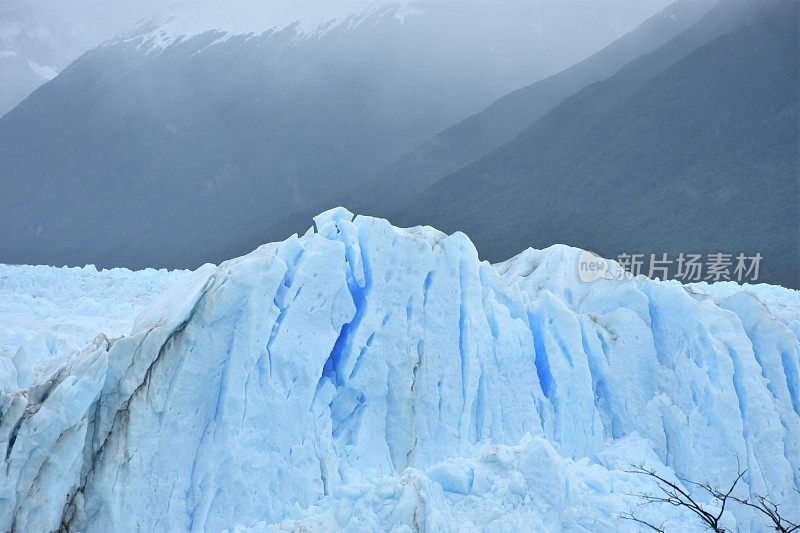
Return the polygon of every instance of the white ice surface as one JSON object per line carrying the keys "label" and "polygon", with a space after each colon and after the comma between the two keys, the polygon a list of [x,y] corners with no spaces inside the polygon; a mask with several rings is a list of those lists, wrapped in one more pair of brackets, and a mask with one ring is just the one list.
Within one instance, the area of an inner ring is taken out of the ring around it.
{"label": "white ice surface", "polygon": [[730,280],[711,284],[703,282],[690,285],[691,289],[712,296],[717,301],[742,293],[747,293],[759,300],[761,304],[767,307],[771,316],[791,328],[796,332],[800,331],[800,291],[766,284],[746,284],[740,285]]}
{"label": "white ice surface", "polygon": [[[135,272],[123,269],[98,270],[92,266],[81,268],[58,268],[43,266],[13,266],[0,264],[0,366],[7,368],[16,357],[17,367],[27,376],[22,386],[27,388],[34,376],[46,374],[46,369],[59,364],[72,352],[83,348],[101,333],[111,338],[129,334],[136,316],[185,273],[180,271],[146,270]],[[0,386],[17,388],[18,384],[11,385],[0,379]],[[10,372],[3,377],[10,378]]]}
{"label": "white ice surface", "polygon": [[[635,524],[618,519],[620,513],[633,512],[672,531],[696,531],[692,518],[671,507],[640,508],[634,493],[655,491],[647,479],[624,471],[632,464],[643,464],[669,475],[723,485],[736,476],[737,458],[749,473],[739,495],[766,493],[786,510],[800,509],[800,367],[796,292],[768,288],[692,287],[643,279],[580,281],[577,275],[578,250],[564,246],[528,251],[498,266],[480,262],[472,243],[462,234],[447,236],[430,228],[398,229],[386,222],[336,209],[316,217],[316,231],[262,247],[246,256],[184,276],[136,319],[130,337],[97,340],[32,385],[0,394],[0,456],[5,458],[0,489],[0,530],[46,531],[62,526],[79,531],[180,530],[438,530],[636,531]],[[765,531],[764,524],[739,507],[725,521],[731,530]]]}

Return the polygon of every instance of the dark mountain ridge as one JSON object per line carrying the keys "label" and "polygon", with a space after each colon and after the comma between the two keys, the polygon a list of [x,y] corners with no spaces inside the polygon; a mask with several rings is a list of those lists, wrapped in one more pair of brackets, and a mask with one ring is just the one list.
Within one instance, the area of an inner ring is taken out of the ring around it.
{"label": "dark mountain ridge", "polygon": [[[756,3],[724,2],[690,29],[650,55],[638,59],[607,80],[592,85],[570,97],[507,145],[438,181],[413,200],[395,219],[406,224],[423,220],[446,231],[462,230],[469,234],[485,258],[499,261],[529,246],[542,247],[562,241],[612,257],[625,253],[760,253],[764,256],[760,280],[800,288],[800,222],[796,203],[800,197],[798,170],[798,4],[796,0]],[[719,36],[709,41],[707,37],[714,28]]]}
{"label": "dark mountain ridge", "polygon": [[[451,126],[404,155],[386,169],[374,176],[371,181],[379,184],[374,190],[356,191],[347,200],[348,205],[356,206],[359,210],[378,214],[395,211],[398,205],[414,197],[416,192],[512,140],[563,100],[592,83],[608,78],[628,63],[657,49],[692,26],[716,4],[717,0],[678,0],[599,52],[567,69],[502,97],[482,111]],[[383,188],[395,186],[389,193]]]}
{"label": "dark mountain ridge", "polygon": [[[564,67],[612,40],[626,20],[640,20],[666,0],[603,0],[587,9],[583,2],[529,2],[516,0],[502,3],[431,2],[431,8],[399,18],[391,5],[353,24],[347,21],[314,34],[303,34],[297,25],[260,34],[224,35],[215,30],[179,38],[162,48],[156,44],[159,28],[146,25],[86,54],[0,120],[0,205],[0,262],[142,267],[191,267],[240,255],[262,243],[305,229],[321,204],[340,203],[343,191],[360,186],[372,175],[433,134],[511,90]],[[617,3],[628,6],[620,20]]]}

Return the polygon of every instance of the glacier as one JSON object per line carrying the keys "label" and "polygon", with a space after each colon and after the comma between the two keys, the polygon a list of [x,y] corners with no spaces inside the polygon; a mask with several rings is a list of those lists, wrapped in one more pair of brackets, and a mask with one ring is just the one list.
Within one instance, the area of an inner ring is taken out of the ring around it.
{"label": "glacier", "polygon": [[[645,465],[680,483],[690,479],[724,486],[746,467],[742,494],[766,494],[790,514],[800,508],[800,295],[780,287],[695,284],[634,278],[580,281],[576,265],[581,250],[561,245],[523,253],[497,266],[481,261],[467,235],[447,235],[427,227],[405,229],[339,208],[320,214],[307,234],[263,246],[248,255],[171,278],[172,286],[137,316],[128,335],[103,335],[49,364],[27,360],[29,378],[17,381],[13,357],[0,370],[0,456],[5,460],[0,487],[0,531],[290,531],[305,530],[486,531],[639,531],[636,524],[619,517],[632,512],[671,531],[702,530],[681,507],[641,506],[637,494],[656,491],[648,478],[629,472],[631,465]],[[769,531],[762,519],[740,506],[731,508],[725,527],[745,531]]]}
{"label": "glacier", "polygon": [[12,391],[32,385],[37,376],[48,375],[58,368],[71,353],[92,342],[99,332],[111,337],[129,334],[135,317],[186,272],[148,269],[136,272],[119,268],[98,271],[94,265],[79,268],[15,265],[0,265],[0,390]]}

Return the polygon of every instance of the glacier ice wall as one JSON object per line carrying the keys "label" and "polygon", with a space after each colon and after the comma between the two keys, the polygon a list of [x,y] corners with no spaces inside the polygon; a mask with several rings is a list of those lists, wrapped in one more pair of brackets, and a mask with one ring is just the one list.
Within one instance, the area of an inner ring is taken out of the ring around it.
{"label": "glacier ice wall", "polygon": [[[130,336],[109,340],[102,336],[35,385],[0,395],[0,456],[5,459],[0,495],[0,530],[220,530],[236,526],[268,528],[279,522],[346,528],[370,509],[377,523],[441,530],[494,500],[515,497],[528,515],[522,522],[546,529],[616,530],[615,516],[637,503],[628,493],[647,490],[625,470],[626,461],[654,464],[684,478],[725,484],[736,475],[737,459],[748,469],[748,490],[767,494],[788,508],[800,508],[800,365],[798,356],[800,317],[790,313],[777,317],[755,294],[745,291],[701,292],[679,284],[642,279],[578,281],[576,263],[579,250],[562,246],[528,251],[498,266],[481,262],[466,235],[447,236],[429,228],[398,229],[386,222],[336,209],[316,217],[316,229],[215,267],[209,264],[188,276],[139,316]],[[751,516],[736,514],[739,528],[756,528]],[[681,519],[679,510],[653,511]]]}

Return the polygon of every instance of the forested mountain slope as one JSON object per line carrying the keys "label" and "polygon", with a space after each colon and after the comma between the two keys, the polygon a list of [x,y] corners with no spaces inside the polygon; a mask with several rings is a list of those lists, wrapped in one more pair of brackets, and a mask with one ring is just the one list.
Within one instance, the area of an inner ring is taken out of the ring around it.
{"label": "forested mountain slope", "polygon": [[[616,75],[569,98],[509,144],[436,183],[413,200],[399,217],[402,224],[423,219],[451,231],[461,229],[471,234],[484,257],[498,261],[531,244],[537,247],[564,241],[613,257],[621,253],[760,253],[764,256],[761,280],[800,287],[798,213],[798,1],[754,3],[758,10],[742,19],[734,9],[716,9],[694,27],[654,53],[628,65]],[[738,20],[741,27],[686,53],[710,24],[728,25]]]}

